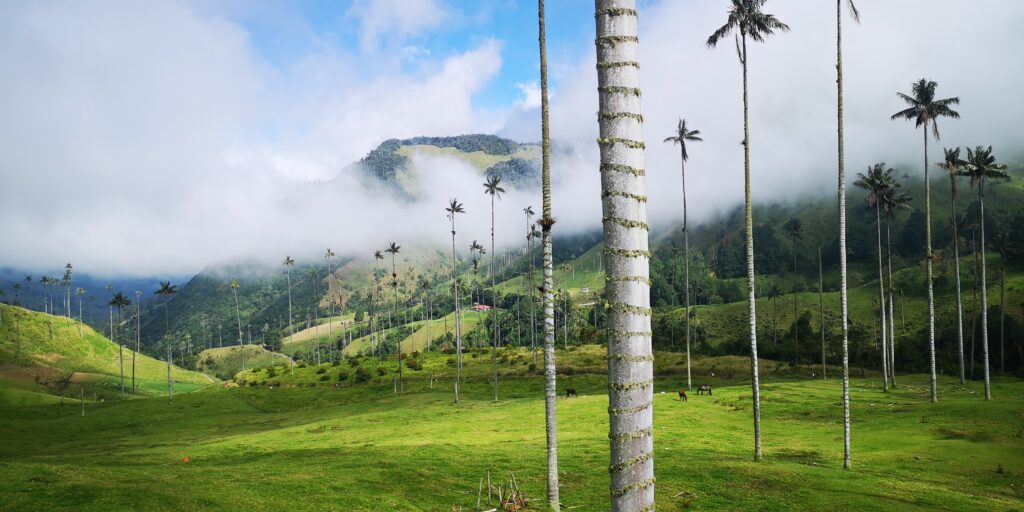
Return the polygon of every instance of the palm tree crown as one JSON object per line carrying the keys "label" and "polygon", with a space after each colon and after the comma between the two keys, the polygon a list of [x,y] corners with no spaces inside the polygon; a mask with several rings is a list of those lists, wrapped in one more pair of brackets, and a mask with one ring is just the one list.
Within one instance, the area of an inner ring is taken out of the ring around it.
{"label": "palm tree crown", "polygon": [[891,115],[891,120],[903,119],[915,121],[915,125],[920,128],[923,124],[927,130],[927,124],[931,121],[934,139],[938,140],[940,136],[936,120],[940,117],[949,117],[955,119],[961,117],[958,112],[950,108],[950,105],[955,105],[960,103],[959,97],[955,97],[943,99],[935,99],[936,82],[922,78],[912,85],[912,95],[897,93],[910,107]]}
{"label": "palm tree crown", "polygon": [[764,41],[765,36],[773,34],[777,30],[785,32],[789,30],[789,26],[781,22],[773,15],[764,13],[761,9],[767,0],[732,0],[726,24],[714,32],[706,41],[707,46],[714,48],[720,40],[736,30],[744,37],[748,36],[755,41],[760,42]]}
{"label": "palm tree crown", "polygon": [[483,185],[485,189],[485,194],[493,196],[500,196],[501,194],[506,192],[504,188],[500,187],[501,177],[499,176],[489,176],[486,181]]}
{"label": "palm tree crown", "polygon": [[891,169],[885,169],[885,163],[879,163],[869,166],[867,174],[858,173],[859,178],[854,184],[858,187],[868,191],[869,195],[867,199],[867,203],[870,208],[874,208],[879,205],[884,201],[884,196],[890,188],[892,188],[895,180],[893,176],[895,170]]}
{"label": "palm tree crown", "polygon": [[995,178],[1004,179],[1009,178],[1007,170],[1007,165],[995,163],[995,158],[992,154],[992,147],[977,146],[975,149],[967,148],[967,158],[964,162],[959,172],[960,176],[970,177],[971,188],[983,188],[988,178]]}
{"label": "palm tree crown", "polygon": [[688,130],[686,119],[680,118],[676,130],[676,135],[665,138],[663,142],[667,143],[670,142],[681,146],[681,151],[683,162],[688,161],[688,155],[686,141],[702,141],[700,130]]}

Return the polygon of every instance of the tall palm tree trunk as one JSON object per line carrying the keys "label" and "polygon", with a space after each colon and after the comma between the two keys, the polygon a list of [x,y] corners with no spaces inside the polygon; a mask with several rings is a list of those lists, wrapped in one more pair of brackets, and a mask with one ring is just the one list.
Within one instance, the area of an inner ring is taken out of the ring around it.
{"label": "tall palm tree trunk", "polygon": [[963,334],[963,314],[961,288],[961,280],[959,250],[959,239],[956,209],[955,181],[956,179],[955,175],[951,174],[951,209],[953,233],[954,266],[955,272],[955,290],[957,322],[957,331],[958,351],[959,371],[960,381],[962,385],[966,383],[965,374],[964,345]]}
{"label": "tall palm tree trunk", "polygon": [[691,305],[690,302],[690,280],[689,269],[690,265],[688,237],[688,218],[686,188],[685,175],[685,146],[681,145],[681,163],[683,202],[683,211],[684,217],[683,221],[684,245],[684,262],[685,316],[685,333],[686,355],[687,381],[687,388],[692,388],[692,378],[690,352],[691,334],[691,330],[689,314]]}
{"label": "tall palm tree trunk", "polygon": [[[121,400],[125,399],[124,370],[123,343],[123,331],[118,342],[119,350],[120,380],[120,386]],[[123,313],[122,308],[119,304],[118,326],[119,330],[123,330]]]}
{"label": "tall palm tree trunk", "polygon": [[[545,425],[547,456],[547,502],[550,509],[558,511],[560,507],[557,450],[557,390],[556,386],[554,312],[553,295],[553,262],[551,229],[554,222],[551,211],[551,194],[550,161],[551,156],[550,139],[548,87],[546,49],[546,24],[544,0],[538,0],[538,19],[541,101],[542,161],[542,211],[541,215],[543,264],[542,304],[544,331],[545,416]],[[602,1],[597,0],[597,12],[601,13]],[[601,36],[600,22],[598,22],[598,36]],[[613,497],[613,511],[615,506]]]}
{"label": "tall palm tree trunk", "polygon": [[496,284],[494,268],[495,252],[495,194],[491,194],[491,258],[489,264],[488,272],[491,278],[492,308],[492,333],[493,337],[492,350],[492,365],[494,384],[494,400],[499,401],[497,358],[496,354],[498,342],[498,324],[496,296]]}
{"label": "tall palm tree trunk", "polygon": [[171,372],[172,358],[172,352],[169,334],[169,317],[167,299],[164,300],[165,319],[165,339],[167,355],[166,359],[167,375],[167,385],[168,401],[172,401],[173,393]]}
{"label": "tall palm tree trunk", "polygon": [[457,361],[456,370],[456,377],[454,387],[455,403],[459,403],[459,395],[461,380],[462,358],[461,326],[459,302],[459,285],[457,273],[457,266],[455,236],[455,212],[451,212],[451,219],[452,245],[452,267],[453,291],[455,314],[455,334]]}
{"label": "tall palm tree trunk", "polygon": [[840,282],[840,308],[842,339],[842,382],[844,437],[844,469],[850,469],[851,465],[850,405],[849,402],[849,357],[848,344],[849,336],[848,313],[846,225],[846,194],[845,171],[844,138],[843,83],[842,52],[842,0],[837,0],[837,127],[838,173],[839,240]]}
{"label": "tall palm tree trunk", "polygon": [[879,317],[880,323],[882,368],[883,384],[883,391],[888,392],[888,357],[887,342],[886,319],[885,282],[883,272],[883,257],[881,241],[881,219],[880,212],[881,198],[879,197],[876,201],[875,207],[876,211],[876,228],[878,260],[879,298]]}
{"label": "tall palm tree trunk", "polygon": [[[396,335],[396,358],[398,367],[399,381],[399,391],[404,393],[404,381],[402,363],[402,349],[401,344],[402,340]],[[393,305],[396,317],[398,314],[398,288],[396,267],[395,260],[395,253],[392,253],[393,270],[392,274],[394,279],[393,286]],[[397,335],[397,329],[395,333]]]}
{"label": "tall palm tree trunk", "polygon": [[760,418],[760,396],[757,348],[756,311],[756,283],[754,263],[753,230],[750,172],[749,104],[748,91],[748,79],[746,35],[741,36],[742,46],[743,101],[744,121],[744,185],[745,207],[745,230],[749,318],[749,331],[751,347],[751,359],[754,432],[754,461],[760,461],[762,457]]}
{"label": "tall palm tree trunk", "polygon": [[987,311],[988,307],[987,294],[985,224],[984,185],[983,179],[979,185],[980,218],[979,216],[980,229],[981,265],[981,317],[984,384],[985,399],[990,401],[991,397],[990,369],[988,343],[988,318]]}
{"label": "tall palm tree trunk", "polygon": [[935,343],[935,314],[933,280],[933,263],[931,217],[930,200],[930,185],[928,167],[928,123],[926,122],[923,128],[924,152],[925,207],[926,211],[926,269],[928,312],[929,363],[930,367],[930,395],[933,403],[938,401],[937,392],[936,360]]}
{"label": "tall palm tree trunk", "polygon": [[889,338],[889,362],[890,384],[892,388],[896,388],[895,349],[895,331],[894,304],[894,284],[892,272],[892,261],[891,238],[890,222],[887,219],[886,228],[886,257],[888,269],[888,293],[889,320],[888,324]]}
{"label": "tall palm tree trunk", "polygon": [[606,277],[610,442],[611,510],[615,512],[654,510],[653,393],[653,362],[651,323],[648,234],[642,124],[640,101],[636,1],[632,0],[596,0],[596,39],[598,78],[603,227],[608,273]]}
{"label": "tall palm tree trunk", "polygon": [[290,267],[286,266],[286,274],[288,293],[288,306],[289,338],[289,342],[294,342],[294,331],[292,309],[292,297],[290,279]]}
{"label": "tall palm tree trunk", "polygon": [[132,393],[137,394],[136,371],[136,354],[140,351],[141,335],[141,297],[137,296],[136,329],[136,344],[135,349],[132,355]]}

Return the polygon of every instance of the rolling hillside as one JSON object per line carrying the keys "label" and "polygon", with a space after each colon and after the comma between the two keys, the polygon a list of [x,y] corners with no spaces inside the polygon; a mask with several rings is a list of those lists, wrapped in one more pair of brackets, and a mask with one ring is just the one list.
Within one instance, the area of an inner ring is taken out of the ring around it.
{"label": "rolling hillside", "polygon": [[[6,386],[0,386],[25,392],[54,394],[86,386],[86,392],[96,391],[98,398],[112,399],[119,393],[121,360],[118,346],[87,325],[80,325],[77,321],[0,304],[3,322],[0,326],[0,378]],[[138,395],[160,394],[166,392],[167,368],[165,363],[143,354],[137,354],[134,362]],[[215,382],[213,378],[174,366],[171,374],[177,392],[190,391]],[[131,384],[133,351],[126,347],[123,351],[126,388],[130,390]]]}

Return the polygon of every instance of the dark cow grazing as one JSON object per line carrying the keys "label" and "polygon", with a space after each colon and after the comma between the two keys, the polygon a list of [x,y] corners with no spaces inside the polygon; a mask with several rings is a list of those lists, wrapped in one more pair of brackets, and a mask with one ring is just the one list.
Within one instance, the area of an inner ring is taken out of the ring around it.
{"label": "dark cow grazing", "polygon": [[698,395],[702,395],[706,392],[708,395],[712,395],[712,390],[711,386],[706,384],[703,384],[698,387]]}
{"label": "dark cow grazing", "polygon": [[578,397],[578,394],[575,388],[567,388],[566,391],[566,398]]}
{"label": "dark cow grazing", "polygon": [[684,389],[680,389],[678,393],[680,401],[688,401],[687,396],[687,395]]}

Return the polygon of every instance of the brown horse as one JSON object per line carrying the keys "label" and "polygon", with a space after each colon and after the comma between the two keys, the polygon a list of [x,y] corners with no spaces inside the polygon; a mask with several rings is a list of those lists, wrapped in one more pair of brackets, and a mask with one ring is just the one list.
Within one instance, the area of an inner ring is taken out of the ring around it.
{"label": "brown horse", "polygon": [[678,393],[679,395],[679,400],[682,401],[688,401],[687,396],[687,395],[684,389],[680,389]]}

